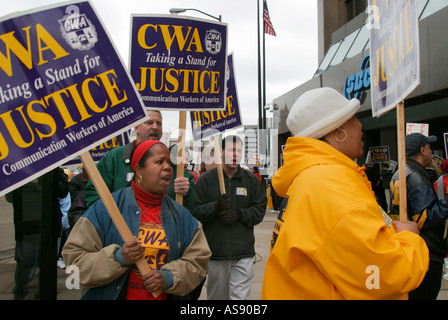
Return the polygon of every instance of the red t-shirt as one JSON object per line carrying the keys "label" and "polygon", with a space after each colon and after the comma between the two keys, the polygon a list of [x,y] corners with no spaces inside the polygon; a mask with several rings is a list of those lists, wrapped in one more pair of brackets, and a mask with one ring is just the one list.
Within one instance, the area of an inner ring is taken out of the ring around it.
{"label": "red t-shirt", "polygon": [[[141,240],[141,245],[144,249],[144,257],[151,269],[159,269],[167,262],[169,250],[169,247],[160,217],[160,202],[163,197],[149,195],[133,183],[134,192],[141,211],[141,218],[138,239]],[[136,265],[132,265],[127,290],[127,300],[166,300],[167,294],[163,293],[156,297],[146,290],[143,284],[140,273]]]}

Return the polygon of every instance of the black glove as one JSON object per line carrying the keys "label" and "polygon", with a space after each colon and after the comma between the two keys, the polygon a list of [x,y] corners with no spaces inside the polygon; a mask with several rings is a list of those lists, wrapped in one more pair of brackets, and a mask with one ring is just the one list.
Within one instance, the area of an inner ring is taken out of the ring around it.
{"label": "black glove", "polygon": [[217,200],[214,204],[216,211],[219,213],[225,210],[229,210],[230,208],[230,198],[228,194],[222,194],[224,195],[220,195]]}
{"label": "black glove", "polygon": [[240,219],[240,215],[238,211],[231,209],[229,210],[225,210],[219,213],[219,218],[221,223],[224,224],[230,224],[234,223]]}

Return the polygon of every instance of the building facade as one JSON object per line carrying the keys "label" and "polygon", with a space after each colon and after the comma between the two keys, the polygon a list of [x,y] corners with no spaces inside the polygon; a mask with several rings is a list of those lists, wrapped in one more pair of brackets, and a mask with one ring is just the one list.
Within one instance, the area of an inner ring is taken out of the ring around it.
{"label": "building facade", "polygon": [[[274,128],[278,129],[278,144],[277,149],[281,155],[281,146],[285,144],[290,134],[286,124],[286,119],[293,104],[301,94],[311,89],[322,87],[331,87],[350,98],[357,97],[363,105],[357,115],[363,125],[366,152],[372,146],[389,145],[391,160],[397,160],[397,138],[396,111],[393,110],[380,117],[372,117],[370,89],[370,74],[369,59],[370,55],[369,34],[367,27],[367,1],[333,1],[319,0],[318,5],[318,27],[320,64],[313,78],[272,101],[278,108],[274,112]],[[429,134],[438,136],[438,141],[432,147],[435,154],[443,158],[447,157],[443,140],[443,133],[448,132],[448,54],[448,33],[444,30],[448,30],[448,0],[418,0],[420,53],[420,84],[404,101],[406,123],[424,123],[429,125]],[[349,12],[361,11],[357,16],[341,25],[341,21],[350,18]],[[359,164],[363,164],[365,158],[357,160]]]}

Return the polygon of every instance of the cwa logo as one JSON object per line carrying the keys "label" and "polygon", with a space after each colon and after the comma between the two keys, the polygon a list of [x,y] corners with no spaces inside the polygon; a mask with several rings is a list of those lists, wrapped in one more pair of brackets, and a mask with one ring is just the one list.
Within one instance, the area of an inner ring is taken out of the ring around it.
{"label": "cwa logo", "polygon": [[62,35],[68,44],[73,48],[81,51],[91,49],[95,44],[98,41],[96,29],[91,22],[86,16],[85,14],[80,14],[78,6],[71,5],[66,8],[66,14],[62,19],[58,20],[60,27]]}
{"label": "cwa logo", "polygon": [[221,51],[222,47],[222,36],[220,32],[214,29],[207,31],[205,37],[205,45],[206,49],[209,53],[214,55],[219,53]]}

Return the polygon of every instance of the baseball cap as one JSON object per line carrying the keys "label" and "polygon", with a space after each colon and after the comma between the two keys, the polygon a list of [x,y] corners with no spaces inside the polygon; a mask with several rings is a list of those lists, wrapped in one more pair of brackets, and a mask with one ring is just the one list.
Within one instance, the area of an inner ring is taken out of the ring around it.
{"label": "baseball cap", "polygon": [[426,136],[420,133],[413,133],[407,136],[406,136],[405,140],[406,156],[412,156],[417,154],[420,150],[424,146],[429,143],[429,144],[437,141],[437,137],[435,136]]}

